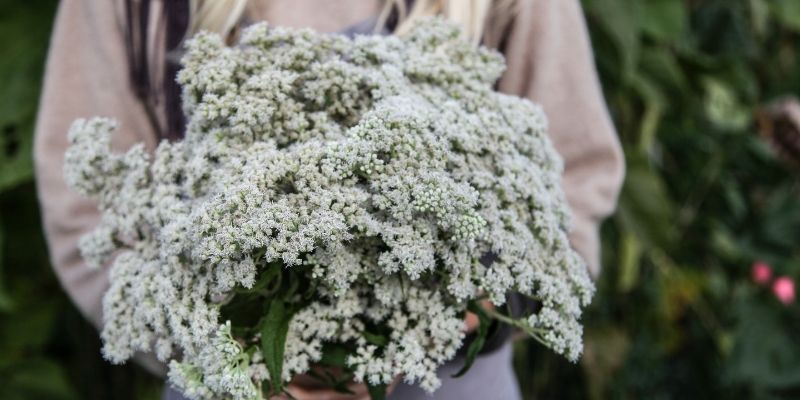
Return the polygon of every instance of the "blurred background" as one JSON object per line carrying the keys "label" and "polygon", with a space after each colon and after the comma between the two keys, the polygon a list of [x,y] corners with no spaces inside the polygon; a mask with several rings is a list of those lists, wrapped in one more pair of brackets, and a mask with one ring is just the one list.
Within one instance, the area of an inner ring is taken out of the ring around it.
{"label": "blurred background", "polygon": [[[794,282],[800,275],[800,130],[800,108],[773,105],[800,93],[800,0],[583,0],[602,83],[626,153],[627,175],[617,214],[603,225],[604,266],[597,295],[585,318],[586,356],[573,365],[532,342],[516,343],[516,365],[525,399],[670,399],[676,398],[800,399],[800,308],[795,300]],[[0,399],[159,399],[161,382],[135,366],[111,366],[100,358],[98,335],[69,302],[51,270],[41,231],[32,168],[32,133],[50,29],[57,2],[52,0],[0,0],[0,233]]]}

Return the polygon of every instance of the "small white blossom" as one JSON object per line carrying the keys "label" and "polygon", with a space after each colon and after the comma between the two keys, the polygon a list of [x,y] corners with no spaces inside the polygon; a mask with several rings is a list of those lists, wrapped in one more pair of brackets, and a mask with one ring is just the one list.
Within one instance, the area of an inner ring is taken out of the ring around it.
{"label": "small white blossom", "polygon": [[110,152],[110,138],[116,123],[106,118],[76,121],[70,129],[64,176],[71,187],[96,201],[104,216],[98,228],[80,240],[80,248],[88,264],[98,267],[117,254],[110,268],[110,287],[104,297],[103,353],[108,360],[120,364],[139,351],[152,351],[170,363],[169,381],[192,399],[261,399],[262,383],[269,378],[256,333],[235,337],[229,322],[220,321],[221,308],[244,289],[261,290],[258,279],[276,268],[302,270],[315,292],[289,323],[282,378],[287,381],[320,361],[325,343],[350,344],[355,350],[345,360],[357,381],[386,385],[399,375],[432,393],[440,384],[436,369],[454,357],[464,338],[463,314],[467,301],[484,293],[500,306],[513,290],[540,299],[541,311],[517,322],[567,358],[575,360],[582,351],[580,315],[595,290],[584,265],[567,240],[570,214],[560,183],[563,164],[546,135],[547,122],[541,108],[524,99],[495,92],[492,87],[505,68],[500,54],[462,41],[456,28],[432,18],[404,37],[345,37],[257,25],[245,29],[237,46],[227,47],[219,36],[202,32],[189,41],[178,78],[188,119],[185,140],[161,144],[152,156],[140,145],[121,155]]}

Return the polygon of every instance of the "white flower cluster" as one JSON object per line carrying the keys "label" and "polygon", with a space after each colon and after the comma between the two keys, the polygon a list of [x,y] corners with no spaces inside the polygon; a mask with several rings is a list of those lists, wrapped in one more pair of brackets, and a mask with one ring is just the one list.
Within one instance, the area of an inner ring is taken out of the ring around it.
{"label": "white flower cluster", "polygon": [[[395,376],[402,374],[408,382],[419,382],[424,389],[433,392],[440,383],[436,373],[437,367],[453,357],[460,346],[463,338],[463,320],[456,315],[454,308],[444,303],[441,293],[413,286],[403,290],[401,284],[390,278],[370,288],[350,290],[327,305],[318,302],[298,313],[292,320],[286,345],[284,380],[308,370],[312,362],[320,359],[323,343],[333,341],[354,341],[357,345],[356,353],[349,356],[346,362],[354,371],[355,379],[373,384],[390,383]],[[381,348],[365,339],[362,334],[368,323],[382,323],[391,330],[387,345]]]}
{"label": "white flower cluster", "polygon": [[[223,306],[275,268],[295,269],[315,283],[313,299],[291,319],[285,348],[283,380],[306,371],[321,358],[324,343],[352,343],[356,350],[346,360],[356,379],[375,384],[388,383],[398,374],[432,392],[439,384],[435,371],[462,346],[465,302],[486,293],[499,306],[511,290],[540,300],[542,309],[519,324],[559,353],[576,360],[582,349],[580,314],[595,290],[582,261],[568,243],[569,212],[560,185],[562,163],[546,135],[546,121],[541,108],[526,100],[492,91],[492,86],[505,68],[500,54],[462,42],[455,27],[431,18],[404,37],[359,36],[354,38],[254,25],[243,32],[237,46],[226,46],[218,35],[202,33],[189,41],[179,77],[188,124],[184,141],[161,144],[152,156],[140,145],[124,154],[111,154],[108,141],[115,124],[105,118],[73,123],[65,167],[66,179],[74,189],[96,200],[103,213],[102,224],[79,243],[89,265],[100,266],[117,253],[111,269],[111,287],[104,297],[104,355],[113,362],[124,362],[137,351],[153,351],[170,365],[170,380],[192,398],[260,399],[263,380],[268,379],[257,333],[239,333],[220,317]],[[369,340],[369,329],[378,325],[390,333],[384,344]],[[495,255],[488,266],[479,261],[487,254]]]}

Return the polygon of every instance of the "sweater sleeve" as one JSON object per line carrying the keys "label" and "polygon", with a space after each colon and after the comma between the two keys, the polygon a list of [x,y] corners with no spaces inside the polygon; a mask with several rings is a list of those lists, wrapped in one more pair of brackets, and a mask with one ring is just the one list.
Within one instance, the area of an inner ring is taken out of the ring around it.
{"label": "sweater sleeve", "polygon": [[509,67],[497,86],[500,91],[528,98],[542,106],[549,119],[549,133],[557,150],[565,161],[563,186],[574,217],[570,239],[573,245],[586,261],[593,276],[598,276],[600,265],[599,236],[599,223],[614,211],[624,174],[624,163],[621,148],[601,91],[585,22],[579,0],[526,0],[518,2],[518,14],[506,30],[504,52]]}
{"label": "sweater sleeve", "polygon": [[65,0],[60,2],[51,40],[36,126],[34,152],[37,186],[44,227],[52,264],[65,290],[84,315],[97,327],[101,324],[101,297],[108,286],[107,269],[91,269],[83,263],[77,245],[78,239],[97,224],[100,218],[96,205],[70,190],[65,183],[62,168],[65,151],[68,145],[67,132],[73,119],[97,116],[113,117],[120,124],[112,139],[112,148],[116,151],[125,151],[134,143],[145,142],[150,149],[154,147],[155,137],[144,109],[129,85],[127,62],[121,24],[116,14],[121,2],[105,0]]}

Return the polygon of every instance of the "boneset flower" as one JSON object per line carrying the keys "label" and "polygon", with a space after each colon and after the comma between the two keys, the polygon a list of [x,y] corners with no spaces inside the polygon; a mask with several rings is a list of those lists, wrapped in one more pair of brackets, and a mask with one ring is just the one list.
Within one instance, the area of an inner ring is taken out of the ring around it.
{"label": "boneset flower", "polygon": [[[244,31],[237,46],[227,47],[219,36],[203,32],[189,41],[179,77],[188,121],[185,140],[161,144],[152,156],[140,145],[121,155],[108,149],[115,122],[103,118],[73,123],[65,166],[66,180],[75,190],[97,201],[104,218],[80,244],[88,264],[100,266],[116,253],[104,302],[103,353],[108,360],[120,364],[139,351],[152,351],[170,366],[169,381],[191,398],[259,399],[314,364],[331,362],[332,347],[346,351],[338,366],[352,371],[354,379],[379,387],[400,375],[432,392],[440,385],[435,370],[454,357],[463,340],[463,314],[484,293],[499,307],[512,290],[540,300],[536,315],[508,321],[570,359],[577,360],[582,350],[580,315],[595,290],[583,263],[566,238],[571,216],[560,186],[562,162],[546,135],[547,123],[541,108],[528,101],[492,91],[504,67],[500,54],[462,42],[456,28],[431,18],[405,37],[344,37],[255,25]],[[479,262],[489,252],[495,259],[488,267]]]}

